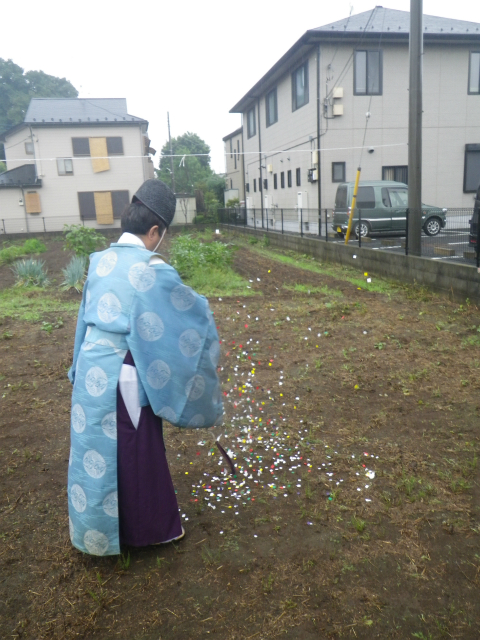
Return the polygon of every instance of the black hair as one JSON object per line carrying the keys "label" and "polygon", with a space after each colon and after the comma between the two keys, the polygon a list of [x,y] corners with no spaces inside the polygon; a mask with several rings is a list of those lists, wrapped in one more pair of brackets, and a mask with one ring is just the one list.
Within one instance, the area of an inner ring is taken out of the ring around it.
{"label": "black hair", "polygon": [[154,226],[158,225],[158,231],[161,236],[166,226],[162,219],[140,202],[137,201],[132,203],[126,208],[121,217],[121,228],[123,232],[128,232],[137,235],[145,235]]}

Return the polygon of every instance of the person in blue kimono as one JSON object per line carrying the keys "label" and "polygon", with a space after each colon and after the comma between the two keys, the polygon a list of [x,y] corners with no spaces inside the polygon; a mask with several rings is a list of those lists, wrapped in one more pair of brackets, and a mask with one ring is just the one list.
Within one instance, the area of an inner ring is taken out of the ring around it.
{"label": "person in blue kimono", "polygon": [[211,427],[222,422],[223,406],[217,368],[220,351],[218,335],[207,300],[184,284],[175,270],[155,253],[173,219],[176,203],[175,195],[163,182],[153,179],[145,182],[136,193],[121,219],[122,236],[105,251],[92,254],[76,328],[73,364],[68,374],[73,386],[71,417],[71,445],[68,474],[68,499],[70,536],[73,546],[86,553],[99,556],[120,554],[121,545],[144,546],[178,540],[184,535],[174,490],[166,459],[162,433],[162,417],[178,427],[191,428]]}

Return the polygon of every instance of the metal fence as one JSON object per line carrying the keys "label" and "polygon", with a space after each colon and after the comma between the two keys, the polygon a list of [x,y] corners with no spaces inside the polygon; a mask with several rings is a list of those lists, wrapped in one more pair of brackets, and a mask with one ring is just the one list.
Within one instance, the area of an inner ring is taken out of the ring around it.
{"label": "metal fence", "polygon": [[[237,208],[219,210],[219,222],[235,226],[243,226],[273,232],[320,238],[327,241],[345,243],[344,233],[339,233],[334,225],[333,209],[262,209]],[[473,228],[480,235],[480,225],[470,226],[474,209],[448,209],[445,226],[442,227],[442,215],[438,217],[440,229],[436,235],[430,235],[422,228],[421,245],[422,256],[438,260],[451,260],[473,265],[479,262],[480,254],[475,251],[475,246],[480,246],[480,237],[474,244],[470,241]],[[383,229],[360,208],[355,213],[350,241],[366,248],[399,252],[408,254],[410,250],[407,240],[409,224],[415,212],[407,210],[402,216],[383,219]],[[355,235],[355,228],[358,224],[362,229],[362,222],[367,222],[368,236]],[[435,231],[434,224],[430,230]]]}

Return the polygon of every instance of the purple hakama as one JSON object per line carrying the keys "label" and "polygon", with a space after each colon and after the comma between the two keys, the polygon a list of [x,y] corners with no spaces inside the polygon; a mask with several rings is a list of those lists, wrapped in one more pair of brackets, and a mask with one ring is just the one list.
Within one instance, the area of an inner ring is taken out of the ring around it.
{"label": "purple hakama", "polygon": [[[154,414],[150,406],[142,407],[137,429],[134,426],[119,388],[117,392],[117,462],[120,539],[121,544],[138,547],[172,541],[182,535],[182,527],[174,488],[167,463],[162,430],[162,420]],[[124,361],[125,365],[136,366],[129,351]]]}

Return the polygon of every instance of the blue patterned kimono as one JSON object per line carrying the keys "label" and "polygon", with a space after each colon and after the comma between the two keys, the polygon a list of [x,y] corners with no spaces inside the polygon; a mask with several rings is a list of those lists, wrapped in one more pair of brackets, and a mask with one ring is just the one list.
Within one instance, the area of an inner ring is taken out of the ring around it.
{"label": "blue patterned kimono", "polygon": [[150,404],[155,414],[177,426],[190,428],[209,427],[222,422],[223,409],[222,395],[216,371],[220,350],[216,328],[207,300],[182,283],[175,269],[163,262],[152,264],[153,253],[136,245],[115,243],[109,249],[92,255],[79,314],[75,338],[74,361],[68,377],[73,384],[71,419],[71,445],[68,479],[69,527],[72,544],[81,551],[94,555],[120,554],[117,488],[117,445],[116,438],[117,388],[120,372],[127,350],[131,352],[137,369],[140,403],[142,407]]}

